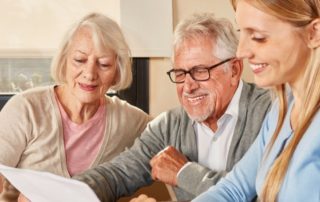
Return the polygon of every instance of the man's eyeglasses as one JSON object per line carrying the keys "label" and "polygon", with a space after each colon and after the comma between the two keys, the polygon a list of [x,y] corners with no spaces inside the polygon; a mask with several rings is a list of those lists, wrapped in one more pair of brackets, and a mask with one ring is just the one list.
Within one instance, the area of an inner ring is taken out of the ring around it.
{"label": "man's eyeglasses", "polygon": [[173,83],[184,83],[185,79],[187,74],[190,74],[191,78],[196,81],[205,81],[209,80],[210,76],[210,70],[219,66],[235,58],[230,58],[220,62],[209,67],[194,67],[187,71],[188,70],[180,69],[172,69],[169,71],[167,73]]}

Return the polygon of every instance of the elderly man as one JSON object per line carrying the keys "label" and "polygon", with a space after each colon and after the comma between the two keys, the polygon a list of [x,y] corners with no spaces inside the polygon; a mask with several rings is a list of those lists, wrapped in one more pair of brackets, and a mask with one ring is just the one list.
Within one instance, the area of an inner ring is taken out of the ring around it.
{"label": "elderly man", "polygon": [[245,82],[240,79],[243,67],[242,62],[235,58],[236,50],[238,41],[231,24],[227,21],[222,19],[216,19],[210,14],[198,14],[180,23],[175,30],[173,68],[167,72],[172,82],[176,84],[177,93],[182,106],[161,114],[150,123],[131,148],[125,151],[111,161],[86,172],[76,178],[88,184],[95,192],[101,201],[114,201],[121,196],[132,194],[136,189],[149,184],[154,180],[158,180],[174,186],[178,200],[189,200],[206,190],[228,172],[247,150],[258,134],[261,125],[270,105],[270,98],[268,92]]}

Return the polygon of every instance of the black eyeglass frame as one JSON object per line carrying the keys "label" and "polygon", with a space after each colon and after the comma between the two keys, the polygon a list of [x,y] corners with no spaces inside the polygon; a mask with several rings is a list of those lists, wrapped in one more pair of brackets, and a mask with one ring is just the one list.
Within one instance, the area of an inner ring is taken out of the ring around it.
{"label": "black eyeglass frame", "polygon": [[[172,82],[175,83],[183,83],[185,82],[185,78],[187,74],[189,74],[193,80],[198,81],[205,81],[209,80],[211,76],[210,74],[210,70],[219,66],[234,59],[234,57],[233,57],[222,61],[209,67],[193,67],[189,70],[179,69],[172,69],[165,73],[169,76],[169,77]],[[194,78],[193,74],[192,72],[196,69],[206,69],[208,73],[208,78],[204,79],[198,79]],[[183,72],[185,76],[183,81],[178,81],[178,82],[173,80],[170,73],[178,71]]]}

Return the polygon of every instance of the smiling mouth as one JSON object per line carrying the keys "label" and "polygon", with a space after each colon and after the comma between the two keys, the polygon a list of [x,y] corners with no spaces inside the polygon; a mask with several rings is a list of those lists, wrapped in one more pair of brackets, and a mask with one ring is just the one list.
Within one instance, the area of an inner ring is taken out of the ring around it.
{"label": "smiling mouth", "polygon": [[263,71],[264,71],[264,70],[268,65],[266,63],[262,63],[256,64],[250,63],[249,65],[251,68],[253,72],[253,73],[257,74]]}
{"label": "smiling mouth", "polygon": [[199,95],[201,96],[190,97],[186,96],[187,99],[189,103],[193,104],[197,104],[203,100],[208,95]]}
{"label": "smiling mouth", "polygon": [[86,84],[78,83],[81,89],[87,91],[94,91],[97,87],[99,85],[90,85]]}

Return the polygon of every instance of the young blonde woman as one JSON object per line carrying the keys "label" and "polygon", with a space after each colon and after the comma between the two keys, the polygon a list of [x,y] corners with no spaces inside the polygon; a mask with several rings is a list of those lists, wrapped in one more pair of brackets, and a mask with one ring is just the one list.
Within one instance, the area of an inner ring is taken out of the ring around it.
{"label": "young blonde woman", "polygon": [[237,57],[247,59],[254,74],[255,82],[261,87],[273,87],[277,95],[272,108],[265,121],[257,139],[244,157],[230,173],[214,187],[194,200],[198,202],[217,201],[251,201],[257,194],[260,201],[266,202],[281,201],[320,201],[320,114],[319,110],[320,104],[320,0],[293,0],[289,1],[277,0],[232,0],[236,13],[236,19],[240,32],[240,40],[237,53]]}

